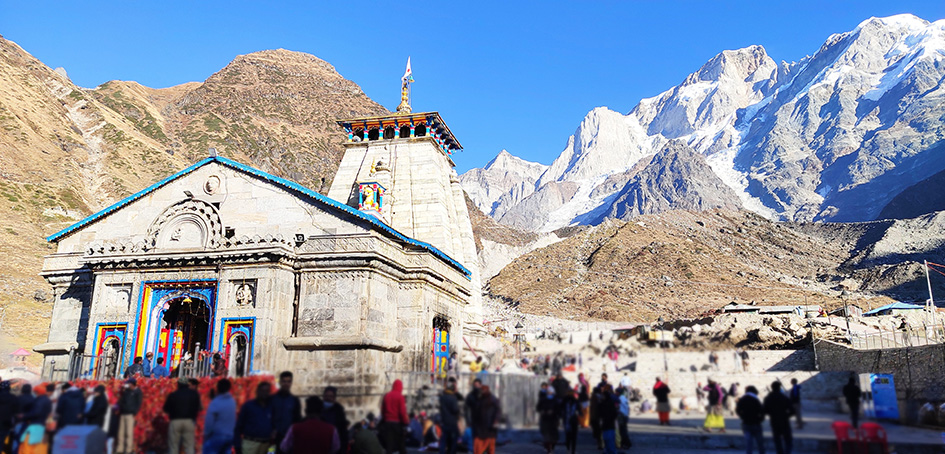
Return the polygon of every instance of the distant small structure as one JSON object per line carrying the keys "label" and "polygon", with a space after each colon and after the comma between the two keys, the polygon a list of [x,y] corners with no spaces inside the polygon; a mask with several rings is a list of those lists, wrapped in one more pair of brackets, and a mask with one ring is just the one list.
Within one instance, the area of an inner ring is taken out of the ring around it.
{"label": "distant small structure", "polygon": [[863,316],[872,316],[895,315],[903,314],[915,310],[923,310],[926,308],[921,305],[912,304],[900,302],[894,302],[863,313]]}
{"label": "distant small structure", "polygon": [[25,363],[27,357],[31,355],[31,352],[23,348],[19,348],[19,349],[11,353],[10,355],[14,364],[20,364]]}
{"label": "distant small structure", "polygon": [[793,313],[802,316],[809,314],[815,316],[820,313],[821,309],[820,305],[777,305],[765,306],[753,304],[738,304],[734,302],[730,302],[721,308],[721,313],[750,313],[762,315],[772,315],[789,314]]}
{"label": "distant small structure", "polygon": [[853,304],[849,304],[829,312],[828,311],[828,315],[832,316],[841,317],[863,317],[863,309]]}

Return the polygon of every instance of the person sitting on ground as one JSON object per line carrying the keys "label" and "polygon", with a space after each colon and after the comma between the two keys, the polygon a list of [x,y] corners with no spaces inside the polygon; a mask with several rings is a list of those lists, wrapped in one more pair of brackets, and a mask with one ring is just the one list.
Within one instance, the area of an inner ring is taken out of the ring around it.
{"label": "person sitting on ground", "polygon": [[641,402],[640,407],[640,412],[643,413],[649,413],[653,411],[654,409],[653,404],[649,399],[645,399]]}
{"label": "person sitting on ground", "polygon": [[351,450],[351,454],[384,454],[384,449],[375,431],[376,427],[376,422],[373,414],[368,414],[366,418],[359,424],[355,424],[351,429],[349,433],[352,439]]}
{"label": "person sitting on ground", "polygon": [[324,453],[333,454],[340,452],[342,446],[337,428],[333,425],[321,420],[324,407],[322,399],[317,396],[311,396],[306,399],[305,419],[291,426],[279,446],[281,451],[290,454]]}
{"label": "person sitting on ground", "polygon": [[428,415],[424,414],[423,419],[423,437],[422,446],[427,449],[438,448],[441,434],[441,430],[433,419],[433,418]]}
{"label": "person sitting on ground", "polygon": [[426,414],[422,412],[419,416],[411,411],[408,415],[409,423],[407,429],[406,440],[405,442],[408,447],[418,448],[422,445],[423,437],[422,438],[423,431],[423,418]]}

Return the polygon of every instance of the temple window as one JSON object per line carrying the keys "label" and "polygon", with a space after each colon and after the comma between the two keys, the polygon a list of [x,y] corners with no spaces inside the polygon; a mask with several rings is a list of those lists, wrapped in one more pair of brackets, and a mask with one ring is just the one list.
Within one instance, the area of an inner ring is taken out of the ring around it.
{"label": "temple window", "polygon": [[409,138],[410,136],[410,127],[409,125],[405,125],[400,128],[399,135],[400,138]]}
{"label": "temple window", "polygon": [[395,137],[395,129],[393,126],[389,126],[384,129],[384,139],[394,139]]}
{"label": "temple window", "polygon": [[378,140],[380,134],[379,129],[375,128],[369,131],[368,136],[368,140],[375,141],[373,140]]}
{"label": "temple window", "polygon": [[426,135],[426,126],[424,125],[417,125],[415,129],[415,136],[418,137],[422,137]]}
{"label": "temple window", "polygon": [[352,135],[355,141],[360,141],[364,140],[364,129],[362,128],[358,128],[354,130]]}

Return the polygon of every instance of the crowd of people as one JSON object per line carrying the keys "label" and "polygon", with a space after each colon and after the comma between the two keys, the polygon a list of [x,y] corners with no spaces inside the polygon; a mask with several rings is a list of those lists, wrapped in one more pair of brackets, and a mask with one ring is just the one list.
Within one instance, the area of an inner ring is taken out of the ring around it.
{"label": "crowd of people", "polygon": [[576,452],[578,429],[590,427],[599,448],[608,454],[615,454],[618,448],[629,448],[632,444],[628,431],[632,389],[626,375],[615,385],[609,382],[607,373],[602,374],[600,382],[592,386],[583,373],[578,375],[578,381],[574,386],[559,372],[549,381],[541,384],[536,409],[539,416],[539,428],[545,449],[549,453],[553,452],[559,440],[561,427],[564,431],[565,448],[570,454]]}
{"label": "crowd of people", "polygon": [[[583,353],[579,352],[574,354],[559,352],[553,355],[549,354],[545,355],[523,356],[519,363],[520,368],[530,371],[536,375],[549,376],[555,376],[562,372],[573,372],[584,369],[584,360]],[[604,370],[614,372],[619,370],[618,363],[620,356],[619,348],[610,345],[604,349],[601,356],[604,360]],[[630,351],[630,357],[635,356],[635,352]]]}
{"label": "crowd of people", "polygon": [[[417,415],[412,414],[404,416],[403,402],[397,401],[389,403],[386,396],[384,401],[385,413],[391,408],[398,408],[396,417],[392,414],[384,418],[386,436],[389,441],[385,445],[387,452],[405,453],[407,446],[443,453],[469,452],[495,454],[500,423],[503,419],[501,403],[489,387],[483,384],[481,378],[475,378],[472,383],[470,392],[464,397],[457,391],[457,377],[451,376],[445,379],[443,388],[437,397],[437,413],[431,416],[422,411]],[[397,390],[401,386],[399,380],[395,380],[393,389]],[[401,428],[406,420],[406,432]],[[401,442],[400,436],[406,437],[405,441]]]}
{"label": "crowd of people", "polygon": [[[632,446],[627,427],[633,403],[641,400],[640,391],[632,386],[627,373],[615,384],[611,384],[606,373],[602,374],[600,383],[592,387],[583,374],[578,374],[578,383],[573,386],[559,373],[550,381],[542,383],[536,410],[539,416],[539,427],[546,452],[551,453],[560,439],[559,429],[563,428],[566,452],[575,453],[578,429],[590,427],[598,448],[609,454]],[[791,389],[784,389],[781,382],[776,381],[770,385],[770,392],[762,399],[756,386],[747,386],[740,395],[738,382],[726,388],[711,378],[706,386],[698,385],[696,392],[698,405],[707,412],[702,428],[707,432],[725,433],[725,414],[730,413],[740,419],[747,452],[751,454],[755,447],[764,454],[763,423],[768,418],[776,454],[791,454],[793,447],[793,435],[790,421],[794,417],[798,430],[804,427],[801,402],[802,389],[796,378],[791,380]],[[656,379],[651,391],[656,404],[654,409],[649,399],[643,398],[639,408],[640,412],[656,411],[660,425],[670,425],[670,415],[673,410],[670,401],[671,388],[660,377]],[[851,416],[854,427],[858,422],[859,405],[862,393],[852,377],[842,391],[851,411]],[[685,409],[681,398],[680,411]]]}
{"label": "crowd of people", "polygon": [[[473,383],[471,392],[464,397],[457,392],[456,377],[449,377],[438,399],[440,412],[434,416],[408,414],[401,380],[395,380],[390,391],[384,395],[377,417],[372,413],[352,424],[344,407],[337,400],[337,388],[325,387],[321,396],[310,396],[304,401],[292,393],[293,373],[286,371],[279,375],[275,388],[266,380],[257,385],[254,398],[238,406],[231,392],[232,383],[227,377],[217,380],[205,412],[196,379],[178,378],[176,390],[167,395],[162,407],[167,419],[167,452],[173,454],[194,454],[197,450],[198,418],[203,417],[201,452],[209,454],[326,453],[378,454],[406,453],[407,445],[453,453],[460,451],[494,454],[502,412],[500,402],[478,378]],[[55,433],[73,425],[94,425],[102,428],[108,437],[107,453],[127,454],[139,452],[140,440],[135,440],[135,420],[145,397],[137,384],[144,371],[140,360],[123,383],[115,404],[110,406],[105,385],[98,385],[87,391],[68,382],[46,385],[34,390],[28,383],[21,386],[19,395],[12,394],[9,381],[0,383],[0,440],[11,440],[1,452],[23,454],[47,454]]]}
{"label": "crowd of people", "polygon": [[[282,372],[275,385],[265,380],[255,388],[255,397],[238,406],[231,392],[232,383],[226,377],[217,380],[205,412],[196,379],[177,379],[177,389],[166,396],[162,409],[167,418],[167,453],[195,453],[199,418],[203,415],[201,452],[214,454],[312,453],[347,453],[364,454],[405,453],[408,446],[445,453],[468,452],[494,454],[503,410],[498,397],[476,377],[466,397],[457,392],[457,377],[447,376],[437,398],[438,412],[432,415],[408,413],[402,381],[394,380],[391,390],[384,395],[377,418],[373,413],[351,424],[344,407],[337,401],[337,388],[325,387],[321,395],[302,399],[292,393],[293,373]],[[108,454],[138,452],[140,440],[135,440],[135,420],[145,398],[136,380],[145,373],[141,367],[124,380],[115,404],[111,405],[103,384],[87,390],[68,383],[48,384],[34,388],[25,383],[14,396],[8,382],[0,382],[0,440],[10,440],[2,449],[4,453],[47,454],[49,442],[57,431],[78,424],[101,426],[108,435]],[[628,427],[632,407],[642,412],[656,411],[660,425],[670,425],[672,389],[659,377],[650,390],[656,407],[633,386],[627,372],[613,384],[605,372],[593,386],[582,372],[572,385],[560,369],[551,379],[541,384],[535,409],[544,448],[551,454],[562,437],[567,452],[576,453],[578,430],[589,427],[599,450],[613,454],[632,445]],[[775,381],[763,400],[755,386],[746,386],[742,395],[738,382],[725,387],[710,378],[706,386],[696,386],[696,407],[706,410],[703,430],[725,432],[725,413],[739,416],[748,454],[756,447],[764,454],[763,422],[768,419],[777,454],[790,454],[794,445],[790,418],[796,418],[796,428],[803,428],[800,384],[794,378],[788,391]],[[853,377],[843,390],[856,427],[861,392]],[[163,378],[159,365],[149,372]],[[686,410],[686,398],[682,398],[679,410]]]}

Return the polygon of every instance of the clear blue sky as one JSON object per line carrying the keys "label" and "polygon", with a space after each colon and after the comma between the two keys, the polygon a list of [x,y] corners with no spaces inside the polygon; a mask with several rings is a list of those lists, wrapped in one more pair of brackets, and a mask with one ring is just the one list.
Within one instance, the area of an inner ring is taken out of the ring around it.
{"label": "clear blue sky", "polygon": [[63,66],[76,84],[91,88],[112,79],[134,80],[156,88],[205,79],[238,55],[275,47],[307,52],[329,61],[347,78],[359,84],[370,97],[392,110],[399,100],[399,81],[407,55],[411,55],[416,82],[413,87],[414,110],[438,110],[467,149],[454,157],[460,171],[483,165],[503,148],[524,158],[550,164],[585,114],[597,105],[628,112],[639,99],[657,94],[674,85],[722,50],[761,44],[775,60],[796,60],[814,52],[830,34],[849,30],[868,17],[910,13],[931,21],[945,18],[945,1],[873,0],[843,1],[684,1],[450,2],[402,0],[390,3],[291,1],[86,1],[62,2],[0,0],[0,32],[51,67]]}

